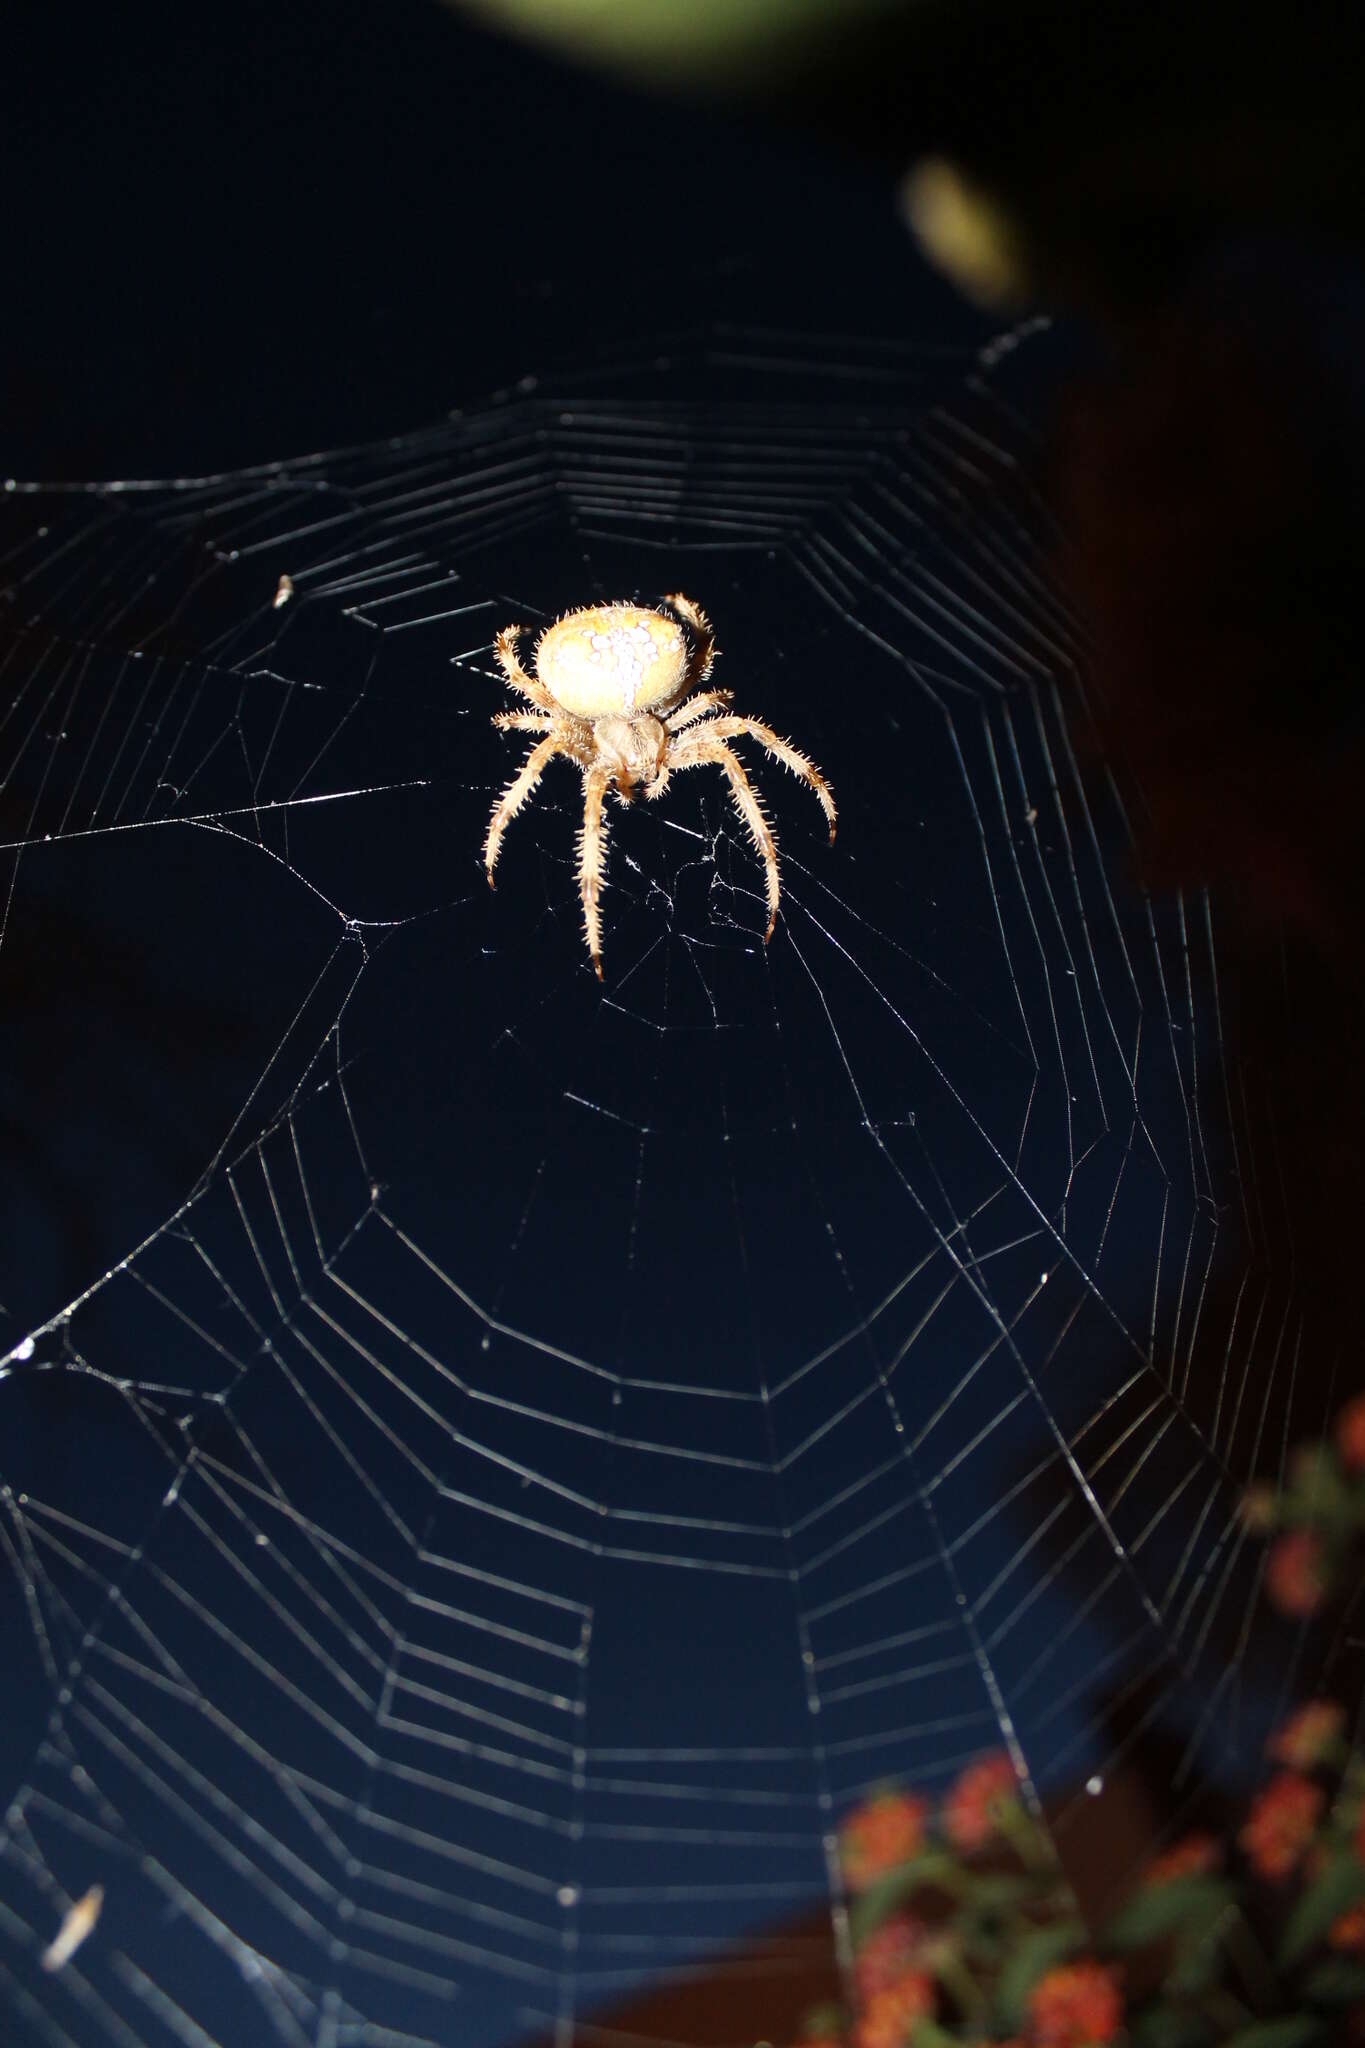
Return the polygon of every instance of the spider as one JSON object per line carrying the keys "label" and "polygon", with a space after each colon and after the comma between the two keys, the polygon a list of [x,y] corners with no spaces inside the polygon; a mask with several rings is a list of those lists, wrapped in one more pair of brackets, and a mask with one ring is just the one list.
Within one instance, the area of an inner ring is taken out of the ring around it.
{"label": "spider", "polygon": [[[731,691],[699,688],[708,680],[716,653],[713,629],[701,606],[679,593],[663,599],[676,615],[623,602],[580,608],[562,616],[540,634],[529,674],[517,655],[518,625],[507,626],[496,636],[495,653],[507,685],[537,708],[502,712],[492,720],[496,728],[541,734],[492,812],[483,854],[490,887],[506,827],[533,792],[547,764],[558,753],[573,759],[583,775],[584,813],[578,848],[578,875],[587,945],[598,980],[602,979],[600,898],[603,882],[606,830],[602,807],[609,787],[624,801],[659,798],[676,772],[708,763],[719,767],[728,780],[730,795],[765,866],[768,915],[765,944],[774,930],[780,898],[777,847],[771,827],[741,764],[726,742],[746,734],[811,786],[826,815],[832,844],[837,814],[830,788],[813,763],[765,724],[747,717],[721,715],[734,698]],[[691,629],[691,645],[677,619]]]}

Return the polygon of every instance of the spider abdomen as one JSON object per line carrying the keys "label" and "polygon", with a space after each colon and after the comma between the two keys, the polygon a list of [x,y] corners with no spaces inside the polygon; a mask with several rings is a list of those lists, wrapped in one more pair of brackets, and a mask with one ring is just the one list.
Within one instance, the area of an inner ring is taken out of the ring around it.
{"label": "spider abdomen", "polygon": [[675,694],[687,672],[688,650],[682,629],[668,616],[629,603],[589,607],[568,613],[545,630],[537,644],[535,674],[559,705],[577,717],[593,720],[612,713],[625,719]]}

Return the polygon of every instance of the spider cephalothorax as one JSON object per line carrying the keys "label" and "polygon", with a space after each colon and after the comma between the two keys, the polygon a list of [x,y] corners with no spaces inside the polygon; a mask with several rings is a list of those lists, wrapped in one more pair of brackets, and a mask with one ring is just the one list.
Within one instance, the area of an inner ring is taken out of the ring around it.
{"label": "spider cephalothorax", "polygon": [[484,847],[490,887],[505,828],[532,793],[546,765],[558,753],[573,759],[584,777],[584,816],[579,845],[579,880],[588,948],[598,977],[602,977],[599,909],[605,853],[604,797],[611,786],[627,801],[660,797],[672,773],[704,764],[717,765],[728,779],[730,795],[764,863],[769,917],[765,939],[772,937],[780,898],[776,844],[771,827],[728,740],[747,734],[812,787],[825,813],[833,842],[837,811],[828,785],[811,761],[759,720],[724,714],[733,693],[704,689],[716,652],[712,627],[699,605],[677,593],[663,600],[677,615],[624,602],[583,608],[566,614],[540,634],[529,673],[515,651],[522,626],[506,626],[496,638],[495,653],[508,685],[537,708],[498,714],[494,726],[541,735],[495,807]]}

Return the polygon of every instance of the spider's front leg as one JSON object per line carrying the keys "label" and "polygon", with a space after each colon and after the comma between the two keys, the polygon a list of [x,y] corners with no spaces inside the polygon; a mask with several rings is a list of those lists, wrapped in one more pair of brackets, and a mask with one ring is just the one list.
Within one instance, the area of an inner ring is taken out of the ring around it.
{"label": "spider's front leg", "polygon": [[508,686],[544,711],[553,713],[555,707],[554,701],[546,687],[523,668],[517,653],[517,639],[526,628],[517,623],[501,629],[494,643],[495,657]]}

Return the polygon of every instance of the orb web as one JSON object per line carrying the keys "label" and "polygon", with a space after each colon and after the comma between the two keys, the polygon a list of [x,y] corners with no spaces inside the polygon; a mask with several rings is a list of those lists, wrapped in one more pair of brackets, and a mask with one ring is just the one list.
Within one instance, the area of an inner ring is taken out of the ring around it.
{"label": "orb web", "polygon": [[[6,999],[25,1047],[8,1109],[15,1223],[2,1280],[7,1794],[0,1848],[0,1991],[25,2039],[75,2043],[583,2041],[639,1986],[727,1968],[782,1988],[847,1937],[834,1838],[841,1815],[886,1779],[935,1793],[981,1752],[1007,1747],[1066,1851],[1155,1733],[1169,1746],[1174,1812],[1253,1762],[1267,1718],[1306,1677],[1309,1638],[1270,1615],[1236,1500],[1248,1477],[1326,1420],[1295,1393],[1300,1307],[1257,1222],[1271,1166],[1245,1142],[1220,1011],[1217,905],[1139,893],[1114,785],[1078,765],[1087,730],[1085,637],[1056,580],[1057,537],[1032,481],[1031,381],[1052,345],[1042,325],[972,354],[714,330],[524,384],[425,432],[222,477],[75,487],[10,486],[0,500]],[[500,626],[681,588],[708,609],[722,649],[715,680],[820,762],[841,804],[835,849],[807,792],[749,753],[782,845],[782,918],[766,949],[762,873],[718,777],[680,777],[659,806],[611,807],[603,989],[584,951],[574,870],[582,783],[558,763],[508,833],[494,896],[479,865],[488,812],[526,745],[489,722],[508,703],[490,649]],[[59,1973],[37,1964],[66,1907],[100,1882],[99,1928]]]}

